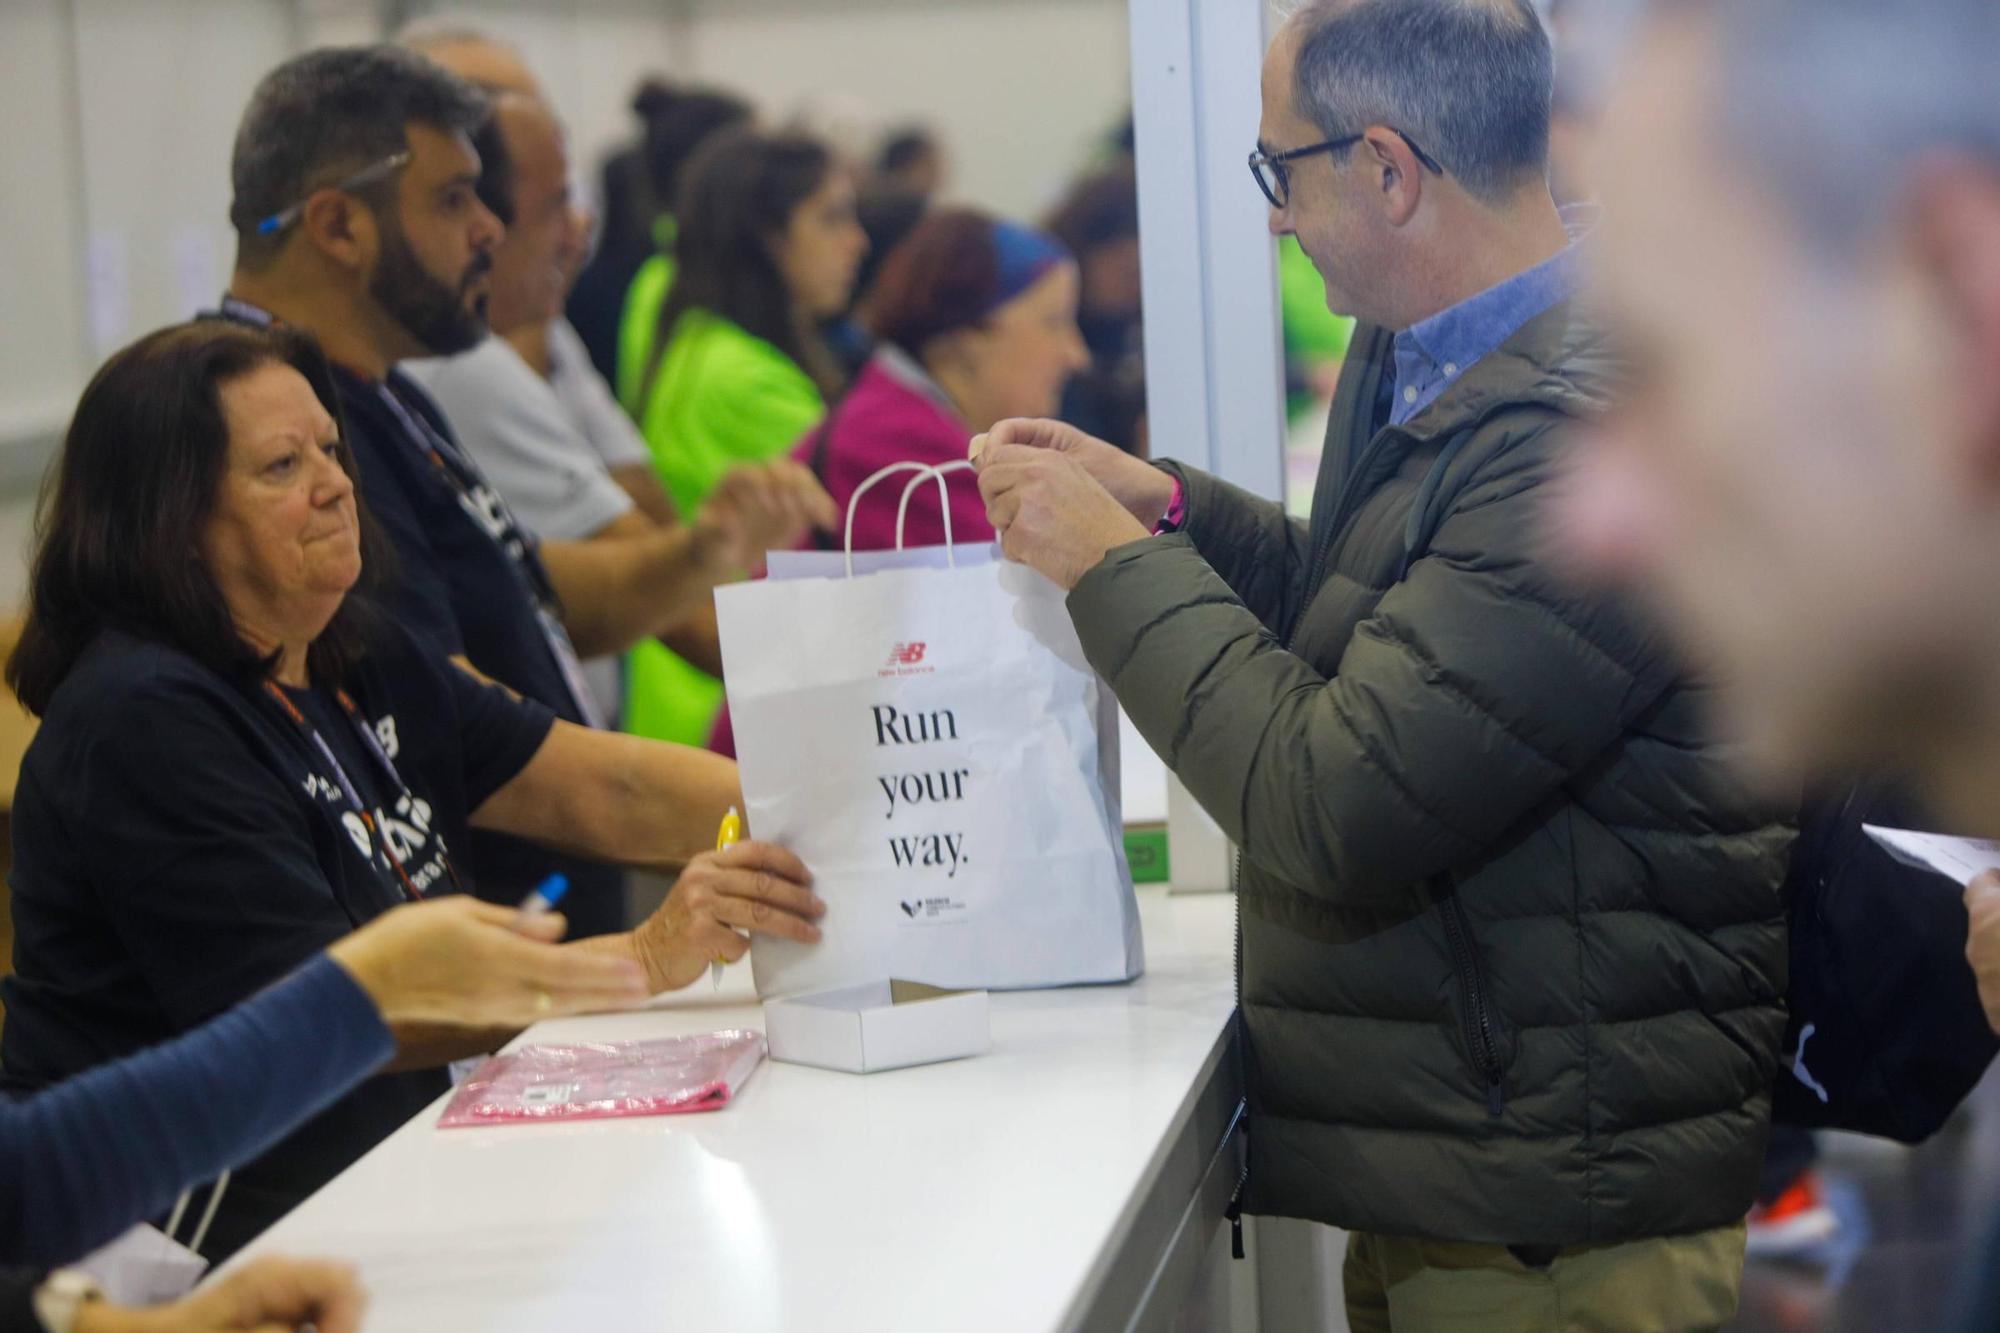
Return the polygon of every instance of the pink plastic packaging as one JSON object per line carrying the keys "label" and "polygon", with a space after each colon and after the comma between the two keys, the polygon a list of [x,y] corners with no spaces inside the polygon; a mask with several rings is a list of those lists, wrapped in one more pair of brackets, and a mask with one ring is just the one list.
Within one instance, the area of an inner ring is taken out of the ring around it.
{"label": "pink plastic packaging", "polygon": [[440,1119],[440,1128],[518,1123],[664,1115],[714,1110],[726,1106],[766,1055],[763,1035],[746,1030],[727,1030],[695,1036],[607,1043],[534,1045],[487,1059],[459,1087]]}

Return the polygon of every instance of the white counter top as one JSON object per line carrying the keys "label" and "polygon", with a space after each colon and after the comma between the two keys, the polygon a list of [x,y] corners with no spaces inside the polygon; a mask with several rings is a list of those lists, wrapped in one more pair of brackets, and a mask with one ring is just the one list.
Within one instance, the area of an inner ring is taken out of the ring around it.
{"label": "white counter top", "polygon": [[[1051,1329],[1071,1325],[1098,1293],[1171,1149],[1188,1124],[1195,1101],[1224,1060],[1233,1001],[1230,896],[1168,899],[1161,890],[1140,890],[1149,972],[1132,985],[992,996],[993,1053],[973,1060],[859,1077],[767,1061],[729,1109],[706,1115],[439,1131],[432,1106],[244,1252],[334,1256],[358,1263],[372,1294],[371,1330],[542,1330],[633,1327],[721,1330]],[[645,1012],[543,1023],[522,1040],[618,1039],[761,1025],[744,967],[733,968],[719,994],[705,980]]]}

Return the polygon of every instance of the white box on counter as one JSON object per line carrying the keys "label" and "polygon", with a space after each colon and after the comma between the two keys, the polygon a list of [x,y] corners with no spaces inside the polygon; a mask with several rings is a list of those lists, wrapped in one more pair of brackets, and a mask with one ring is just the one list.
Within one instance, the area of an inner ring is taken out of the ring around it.
{"label": "white box on counter", "polygon": [[983,990],[955,991],[899,980],[888,980],[765,1001],[765,1032],[772,1059],[855,1073],[866,1073],[958,1059],[986,1053],[991,1043],[988,993]]}

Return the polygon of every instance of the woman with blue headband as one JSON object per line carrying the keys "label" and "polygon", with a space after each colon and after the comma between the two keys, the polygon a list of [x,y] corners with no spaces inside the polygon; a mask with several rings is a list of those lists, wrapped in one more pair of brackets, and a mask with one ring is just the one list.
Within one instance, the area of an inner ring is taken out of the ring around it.
{"label": "woman with blue headband", "polygon": [[[890,462],[941,464],[964,458],[971,438],[1005,417],[1053,415],[1066,380],[1090,363],[1076,320],[1080,273],[1067,249],[1045,232],[967,209],[944,209],[928,215],[885,261],[870,298],[868,321],[879,343],[849,393],[801,444],[797,458],[811,466],[843,512],[857,485]],[[993,532],[975,486],[952,488],[953,536],[960,541],[991,541]],[[878,549],[895,544],[895,505],[867,505],[854,517],[855,548]],[[910,503],[909,544],[935,543],[943,538],[936,493],[925,487]]]}
{"label": "woman with blue headband", "polygon": [[[1061,243],[1045,232],[968,209],[931,211],[886,258],[867,302],[867,323],[878,345],[849,391],[802,441],[794,456],[813,470],[843,513],[860,483],[891,462],[942,464],[964,459],[972,438],[1006,417],[1048,417],[1057,410],[1065,383],[1091,361],[1077,323],[1080,282],[1078,265]],[[978,490],[965,479],[949,488],[954,541],[989,542],[995,535]],[[853,516],[854,549],[888,549],[896,544],[896,486],[878,504],[871,500]],[[937,492],[927,485],[913,493],[908,512],[907,545],[935,544],[944,536]],[[710,741],[711,748],[733,756],[733,730],[725,708]]]}

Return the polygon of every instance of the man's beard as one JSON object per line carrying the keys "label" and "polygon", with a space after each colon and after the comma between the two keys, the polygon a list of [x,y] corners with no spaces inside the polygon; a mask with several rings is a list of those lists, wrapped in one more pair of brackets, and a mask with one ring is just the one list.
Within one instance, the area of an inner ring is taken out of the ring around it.
{"label": "man's beard", "polygon": [[470,350],[488,335],[485,295],[469,307],[465,299],[466,291],[492,267],[490,253],[478,252],[454,289],[439,279],[418,259],[398,223],[391,222],[381,229],[382,251],[370,285],[370,296],[432,355],[447,356]]}

